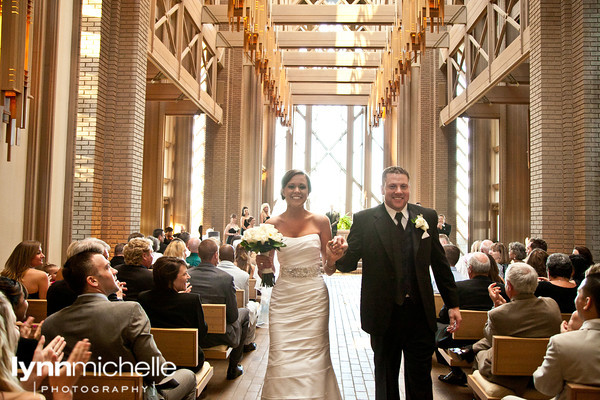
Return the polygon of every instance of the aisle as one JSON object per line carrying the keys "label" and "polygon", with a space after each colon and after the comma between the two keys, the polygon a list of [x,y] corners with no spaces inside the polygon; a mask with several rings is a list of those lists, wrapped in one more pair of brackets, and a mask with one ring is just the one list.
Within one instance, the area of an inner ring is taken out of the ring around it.
{"label": "aisle", "polygon": [[[359,312],[361,275],[339,274],[325,278],[330,294],[331,313],[330,326],[330,334],[332,361],[341,391],[345,400],[367,400],[374,399],[374,384],[372,352],[368,335],[360,329],[360,317]],[[256,351],[245,354],[242,364],[245,372],[242,376],[234,381],[226,381],[227,361],[209,360],[215,368],[215,373],[200,399],[213,400],[259,400],[268,358],[268,328],[257,328],[256,342],[258,347]],[[434,399],[439,400],[472,400],[471,392],[466,388],[451,386],[438,381],[437,375],[448,372],[447,368],[439,366],[434,362],[432,376],[434,384]]]}

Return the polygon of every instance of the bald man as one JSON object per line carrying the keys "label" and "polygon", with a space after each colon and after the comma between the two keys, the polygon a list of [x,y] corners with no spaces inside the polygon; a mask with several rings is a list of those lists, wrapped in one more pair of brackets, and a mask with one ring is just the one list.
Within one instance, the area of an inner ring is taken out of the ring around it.
{"label": "bald man", "polygon": [[195,237],[191,237],[187,243],[187,247],[190,252],[190,256],[186,257],[186,261],[189,266],[189,267],[193,267],[198,266],[201,262],[198,252],[199,245],[201,240]]}

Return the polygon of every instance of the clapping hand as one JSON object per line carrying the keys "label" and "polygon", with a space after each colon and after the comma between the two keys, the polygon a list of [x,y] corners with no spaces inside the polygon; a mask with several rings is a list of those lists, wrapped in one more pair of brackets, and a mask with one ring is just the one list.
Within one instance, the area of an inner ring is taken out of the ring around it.
{"label": "clapping hand", "polygon": [[[60,389],[55,393],[53,393],[53,400],[67,400],[72,399],[72,388],[82,374],[85,365],[91,357],[90,347],[90,343],[88,339],[83,339],[75,345],[67,361],[71,367],[63,366],[58,373],[49,377],[49,387],[57,387]],[[68,392],[65,388],[69,388]]]}
{"label": "clapping hand", "polygon": [[494,307],[497,307],[502,305],[506,303],[506,300],[502,297],[501,292],[501,288],[497,286],[497,283],[492,283],[488,288],[488,293],[490,298],[493,302],[494,303]]}
{"label": "clapping hand", "polygon": [[117,280],[117,284],[119,288],[119,290],[116,294],[118,299],[123,299],[124,296],[126,296],[124,292],[127,291],[126,282],[123,281],[123,282]]}
{"label": "clapping hand", "polygon": [[[66,344],[65,339],[61,336],[57,336],[44,348],[45,341],[45,337],[41,336],[33,355],[32,362],[48,362],[53,363],[61,361],[64,355],[63,351]],[[48,367],[44,366],[41,370],[41,375],[36,374],[37,369],[34,370],[27,381],[23,383],[23,388],[32,390],[40,385],[48,373]]]}

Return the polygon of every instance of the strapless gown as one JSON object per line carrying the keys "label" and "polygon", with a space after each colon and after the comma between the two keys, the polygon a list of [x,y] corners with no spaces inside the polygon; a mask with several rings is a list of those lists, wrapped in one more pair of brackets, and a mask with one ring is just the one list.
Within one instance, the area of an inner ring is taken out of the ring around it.
{"label": "strapless gown", "polygon": [[331,400],[342,399],[331,362],[329,336],[329,294],[321,273],[320,247],[321,243],[317,233],[295,238],[284,237],[283,241],[288,246],[281,249],[277,254],[280,266],[280,273],[272,292],[269,311],[269,327],[270,343],[267,369],[261,399],[316,399]]}

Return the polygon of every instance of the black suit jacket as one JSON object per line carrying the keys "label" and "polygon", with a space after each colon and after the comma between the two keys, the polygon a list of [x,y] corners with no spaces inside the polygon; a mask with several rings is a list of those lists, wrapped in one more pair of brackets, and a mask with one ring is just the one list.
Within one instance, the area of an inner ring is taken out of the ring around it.
{"label": "black suit jacket", "polygon": [[[348,238],[348,251],[336,264],[339,271],[348,272],[357,269],[357,263],[362,257],[361,320],[363,330],[372,335],[383,335],[388,327],[395,301],[396,280],[403,278],[396,275],[394,263],[399,262],[399,257],[394,258],[392,241],[394,236],[390,230],[394,226],[389,224],[390,216],[382,203],[377,207],[359,212],[354,215],[353,222]],[[418,284],[418,288],[429,326],[432,331],[436,331],[436,320],[434,298],[429,269],[431,265],[438,287],[445,303],[452,307],[458,307],[458,297],[453,276],[442,246],[439,241],[437,226],[438,217],[436,211],[412,204],[408,204],[409,223],[415,220],[418,214],[422,214],[429,226],[428,237],[423,238],[424,230],[414,228],[412,238],[416,279]]]}
{"label": "black suit jacket", "polygon": [[[460,309],[481,311],[488,311],[493,308],[493,303],[488,294],[488,286],[494,282],[489,277],[485,276],[475,276],[471,279],[456,282],[457,291],[459,300],[459,305]],[[445,304],[440,311],[439,315],[440,319],[439,322],[446,324],[449,323],[448,309]],[[497,286],[501,288],[501,294],[508,302],[509,300],[505,292],[503,284],[497,282]]]}
{"label": "black suit jacket", "polygon": [[444,234],[448,236],[450,236],[451,231],[451,227],[453,227],[449,224],[445,223],[446,224],[443,224],[441,229],[439,231],[440,234]]}
{"label": "black suit jacket", "polygon": [[129,301],[137,301],[139,294],[144,291],[154,289],[154,283],[152,271],[141,265],[131,265],[126,264],[116,267],[118,272],[117,275],[118,280],[126,283],[127,290],[125,292],[124,300]]}
{"label": "black suit jacket", "polygon": [[238,347],[241,333],[241,325],[238,319],[238,310],[235,292],[236,292],[233,276],[211,264],[201,262],[198,266],[189,268],[188,271],[190,278],[189,282],[192,286],[192,293],[200,295],[202,303],[207,304],[226,304],[226,319],[227,321],[226,334],[222,335],[212,334],[208,334],[206,338],[202,343],[203,347],[225,343],[233,347]]}

